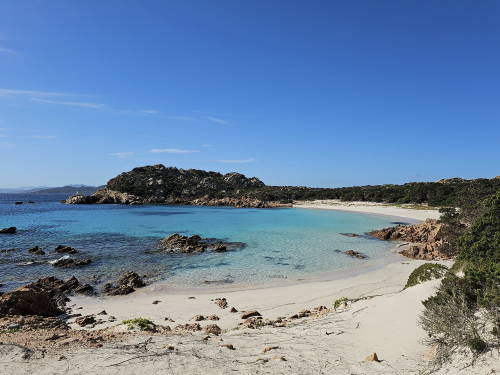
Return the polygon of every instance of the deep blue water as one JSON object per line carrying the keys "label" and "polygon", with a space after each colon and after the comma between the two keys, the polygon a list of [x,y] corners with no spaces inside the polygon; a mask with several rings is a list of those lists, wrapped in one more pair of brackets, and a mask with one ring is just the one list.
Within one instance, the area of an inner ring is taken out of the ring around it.
{"label": "deep blue water", "polygon": [[[394,256],[390,249],[393,245],[385,242],[363,237],[350,238],[339,234],[345,232],[363,233],[372,229],[389,226],[395,218],[327,210],[291,209],[247,209],[181,206],[65,205],[59,202],[65,195],[34,195],[0,194],[0,228],[16,226],[19,232],[14,235],[0,235],[0,249],[16,248],[11,252],[0,253],[0,283],[4,285],[2,290],[8,290],[43,276],[67,277],[74,275],[83,281],[98,285],[113,279],[121,272],[132,270],[148,276],[150,281],[164,280],[168,284],[185,287],[203,286],[205,281],[222,281],[238,284],[264,283],[275,280],[294,280],[347,269],[354,270],[375,260],[382,261]],[[156,251],[158,240],[175,232],[188,235],[194,234],[247,243],[246,247],[240,250],[224,253],[208,253],[188,255],[171,255]],[[81,250],[75,257],[89,257],[93,262],[87,267],[66,269],[55,268],[47,262],[62,257],[52,251],[59,244],[71,246]],[[352,259],[334,250],[353,249],[367,254],[371,260]],[[28,253],[27,249],[36,245],[44,249],[48,255],[39,256]],[[34,204],[13,205],[15,201],[34,200]]]}

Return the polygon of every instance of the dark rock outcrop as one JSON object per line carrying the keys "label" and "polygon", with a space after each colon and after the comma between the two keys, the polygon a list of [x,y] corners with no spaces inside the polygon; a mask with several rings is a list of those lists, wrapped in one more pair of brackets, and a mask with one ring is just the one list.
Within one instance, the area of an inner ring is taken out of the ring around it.
{"label": "dark rock outcrop", "polygon": [[86,315],[88,316],[82,316],[75,319],[75,323],[82,327],[96,323],[94,316],[90,315]]}
{"label": "dark rock outcrop", "polygon": [[74,267],[83,266],[87,265],[91,263],[91,259],[79,259],[67,258],[63,257],[51,263],[55,267]]}
{"label": "dark rock outcrop", "polygon": [[17,228],[15,227],[10,227],[6,228],[0,229],[0,234],[15,234],[17,230]]}
{"label": "dark rock outcrop", "polygon": [[108,181],[106,188],[98,190],[90,196],[76,195],[68,198],[64,203],[71,204],[114,203],[123,204],[185,204],[211,206],[222,206],[268,208],[287,206],[279,201],[271,201],[253,196],[253,192],[265,187],[264,183],[255,177],[248,178],[242,174],[234,172],[223,175],[222,173],[191,169],[186,170],[173,167],[166,167],[161,164],[136,168],[128,172],[123,173]]}
{"label": "dark rock outcrop", "polygon": [[75,254],[78,253],[78,250],[69,246],[62,245],[58,245],[55,249],[54,251],[57,253],[71,254]]}
{"label": "dark rock outcrop", "polygon": [[222,252],[241,248],[245,246],[245,243],[235,242],[225,242],[217,239],[203,238],[198,235],[189,236],[185,236],[175,233],[161,240],[159,244],[160,250],[171,253],[198,253],[207,251]]}
{"label": "dark rock outcrop", "polygon": [[348,250],[344,252],[343,253],[349,256],[354,257],[360,259],[366,259],[367,257],[366,255],[360,252],[358,252],[354,250]]}
{"label": "dark rock outcrop", "polygon": [[426,260],[448,259],[449,257],[438,250],[443,243],[443,239],[439,236],[442,225],[436,220],[428,218],[425,222],[413,225],[399,225],[370,232],[368,234],[379,239],[386,240],[393,240],[406,241],[411,243],[403,250],[399,254],[412,258]]}
{"label": "dark rock outcrop", "polygon": [[138,274],[134,272],[127,272],[120,277],[115,284],[109,283],[105,284],[103,290],[106,294],[111,295],[125,295],[134,292],[136,288],[140,288],[146,285],[142,278]]}
{"label": "dark rock outcrop", "polygon": [[35,282],[24,286],[11,292],[7,292],[0,296],[0,315],[37,315],[46,317],[51,316],[56,316],[64,313],[64,306],[67,301],[67,295],[73,293],[92,294],[93,290],[89,284],[81,285],[77,279],[73,277],[65,281],[52,277],[46,277]]}
{"label": "dark rock outcrop", "polygon": [[35,246],[32,248],[28,249],[28,253],[29,252],[36,255],[45,255],[45,253],[42,249],[41,250],[39,246]]}

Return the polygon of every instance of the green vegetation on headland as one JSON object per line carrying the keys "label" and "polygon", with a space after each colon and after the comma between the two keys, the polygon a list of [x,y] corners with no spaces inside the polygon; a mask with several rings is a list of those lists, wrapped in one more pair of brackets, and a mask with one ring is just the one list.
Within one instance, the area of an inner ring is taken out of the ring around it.
{"label": "green vegetation on headland", "polygon": [[458,206],[464,198],[482,199],[500,189],[500,178],[467,180],[455,178],[436,182],[413,182],[400,185],[381,185],[332,188],[319,188],[284,186],[268,186],[255,177],[249,178],[239,173],[221,173],[192,169],[180,169],[173,167],[166,167],[160,164],[135,168],[130,171],[122,173],[108,181],[106,188],[89,197],[76,197],[68,203],[181,204],[238,206],[245,207],[274,207],[300,200],[338,199],[344,201],[365,201],[399,205],[408,204],[418,207],[424,204],[431,206]]}
{"label": "green vegetation on headland", "polygon": [[446,241],[447,252],[456,256],[456,262],[451,270],[445,276],[436,294],[423,302],[425,308],[421,321],[423,328],[428,332],[430,343],[437,345],[438,353],[437,358],[439,362],[445,361],[454,353],[465,345],[476,355],[489,349],[498,348],[500,343],[500,189],[485,200],[475,200],[475,195],[461,201],[459,209],[446,209],[441,220],[445,225],[443,231]]}

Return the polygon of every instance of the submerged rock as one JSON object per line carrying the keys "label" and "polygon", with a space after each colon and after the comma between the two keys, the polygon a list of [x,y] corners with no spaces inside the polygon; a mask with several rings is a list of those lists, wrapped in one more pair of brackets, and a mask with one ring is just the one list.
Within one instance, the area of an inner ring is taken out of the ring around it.
{"label": "submerged rock", "polygon": [[54,251],[57,253],[71,254],[75,254],[78,253],[78,250],[69,246],[62,245],[58,245],[55,249]]}
{"label": "submerged rock", "polygon": [[346,254],[346,255],[360,259],[366,259],[367,257],[367,255],[363,254],[363,253],[352,250],[348,250],[343,253]]}
{"label": "submerged rock", "polygon": [[17,251],[16,250],[15,248],[11,248],[9,249],[2,249],[1,248],[0,253],[5,253]]}
{"label": "submerged rock", "polygon": [[349,237],[357,237],[361,236],[359,234],[351,233],[338,233],[341,235]]}
{"label": "submerged rock", "polygon": [[10,227],[6,228],[0,229],[0,234],[15,234],[17,230],[17,228],[15,227]]}
{"label": "submerged rock", "polygon": [[45,253],[41,248],[40,250],[39,246],[35,246],[35,247],[28,249],[28,253],[29,252],[36,255],[45,255]]}
{"label": "submerged rock", "polygon": [[199,253],[207,251],[220,252],[224,252],[228,250],[232,250],[244,247],[245,243],[235,242],[223,242],[225,241],[209,238],[203,238],[198,235],[189,236],[185,236],[175,233],[159,241],[159,246],[162,251],[173,253]]}
{"label": "submerged rock", "polygon": [[87,265],[91,263],[91,259],[85,258],[87,259],[75,259],[67,257],[63,257],[61,258],[51,262],[51,264],[55,267],[65,267],[63,268],[70,267],[75,267]]}

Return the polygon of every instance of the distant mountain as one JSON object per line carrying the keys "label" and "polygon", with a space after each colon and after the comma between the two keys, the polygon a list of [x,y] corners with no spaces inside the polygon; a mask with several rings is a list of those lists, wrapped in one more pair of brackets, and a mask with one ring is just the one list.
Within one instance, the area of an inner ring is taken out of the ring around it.
{"label": "distant mountain", "polygon": [[73,195],[77,193],[84,194],[92,194],[96,191],[102,187],[89,186],[85,185],[68,185],[61,187],[57,187],[38,189],[30,190],[29,193],[32,194],[64,194]]}
{"label": "distant mountain", "polygon": [[18,194],[27,193],[32,191],[44,189],[49,188],[46,186],[28,186],[30,187],[26,187],[6,188],[0,188],[0,193],[11,194]]}

